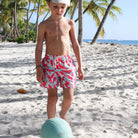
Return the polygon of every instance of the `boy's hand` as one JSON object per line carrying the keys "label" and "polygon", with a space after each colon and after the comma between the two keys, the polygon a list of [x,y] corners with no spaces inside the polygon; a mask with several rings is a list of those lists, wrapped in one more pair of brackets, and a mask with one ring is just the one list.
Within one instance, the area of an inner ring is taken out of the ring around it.
{"label": "boy's hand", "polygon": [[36,69],[37,71],[37,81],[41,83],[42,84],[43,83],[45,79],[44,74],[41,67],[40,67]]}
{"label": "boy's hand", "polygon": [[83,80],[84,78],[84,74],[83,69],[79,67],[78,70],[78,72],[79,80]]}

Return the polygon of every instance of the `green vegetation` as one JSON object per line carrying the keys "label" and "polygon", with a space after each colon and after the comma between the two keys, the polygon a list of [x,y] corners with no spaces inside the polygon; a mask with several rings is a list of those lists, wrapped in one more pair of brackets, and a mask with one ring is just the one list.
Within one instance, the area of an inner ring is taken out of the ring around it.
{"label": "green vegetation", "polygon": [[[37,37],[38,26],[39,16],[43,15],[44,19],[42,20],[45,20],[47,16],[50,12],[46,2],[46,0],[1,0],[0,3],[0,41],[12,41],[20,43],[31,41],[35,42]],[[90,17],[92,17],[98,28],[99,26],[109,4],[110,4],[111,0],[83,0],[83,4],[81,4],[83,12],[81,10],[81,14],[80,14],[78,14],[78,19],[82,13],[82,15],[85,14],[89,14]],[[74,14],[78,8],[80,0],[71,0],[71,5],[67,10],[65,14],[66,17],[66,14],[70,15],[71,19],[73,19],[74,15]],[[110,11],[109,10],[109,15],[112,19],[116,19],[117,18],[116,13],[121,13],[121,9],[118,7],[113,5]],[[34,13],[36,13],[36,20],[34,24],[29,21]],[[105,32],[104,28],[102,27],[100,35],[103,37]],[[80,23],[80,20],[76,19],[75,22],[79,21]],[[79,27],[83,29],[83,27],[81,26]]]}

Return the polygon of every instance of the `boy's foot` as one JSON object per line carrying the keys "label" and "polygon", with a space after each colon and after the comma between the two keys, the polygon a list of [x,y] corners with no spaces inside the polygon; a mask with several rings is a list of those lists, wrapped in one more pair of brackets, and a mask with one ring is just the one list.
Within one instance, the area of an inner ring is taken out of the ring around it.
{"label": "boy's foot", "polygon": [[59,114],[61,118],[65,120],[70,126],[71,128],[72,126],[66,117],[62,115],[61,111]]}

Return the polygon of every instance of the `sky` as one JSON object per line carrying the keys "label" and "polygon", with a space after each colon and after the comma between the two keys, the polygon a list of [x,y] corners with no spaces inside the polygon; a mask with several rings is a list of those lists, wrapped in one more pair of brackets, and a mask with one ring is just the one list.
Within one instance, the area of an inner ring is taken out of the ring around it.
{"label": "sky", "polygon": [[[115,5],[121,8],[122,14],[120,14],[116,13],[117,17],[117,20],[114,20],[114,21],[108,16],[106,21],[105,22],[104,26],[105,30],[105,34],[104,39],[108,39],[125,40],[138,40],[138,0],[116,0]],[[93,38],[97,30],[97,28],[91,17],[85,16],[84,19],[84,26],[83,35],[84,39],[89,39]]]}
{"label": "sky", "polygon": [[[116,0],[115,5],[121,8],[122,15],[116,12],[115,13],[117,16],[117,20],[113,20],[108,16],[104,24],[105,32],[104,38],[103,39],[107,39],[122,40],[138,40],[138,0]],[[94,36],[97,30],[96,24],[95,23],[90,15],[85,14],[83,18],[83,39],[93,39]],[[32,19],[32,20],[36,20],[35,17],[36,19],[35,15]],[[78,27],[78,26],[77,22],[76,25],[76,31]],[[100,36],[99,35],[99,39],[102,39]],[[40,19],[41,21],[41,18]]]}

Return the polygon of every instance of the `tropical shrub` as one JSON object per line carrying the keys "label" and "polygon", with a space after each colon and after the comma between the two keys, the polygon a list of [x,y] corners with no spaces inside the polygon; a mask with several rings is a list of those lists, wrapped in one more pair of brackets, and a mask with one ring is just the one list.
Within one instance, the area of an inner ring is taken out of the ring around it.
{"label": "tropical shrub", "polygon": [[16,42],[18,43],[22,43],[26,42],[26,37],[24,35],[20,35],[22,36],[16,38]]}
{"label": "tropical shrub", "polygon": [[30,31],[29,32],[29,39],[30,41],[34,41],[36,33],[36,31],[32,30]]}
{"label": "tropical shrub", "polygon": [[15,40],[14,39],[10,37],[10,38],[7,39],[8,42],[15,42]]}

